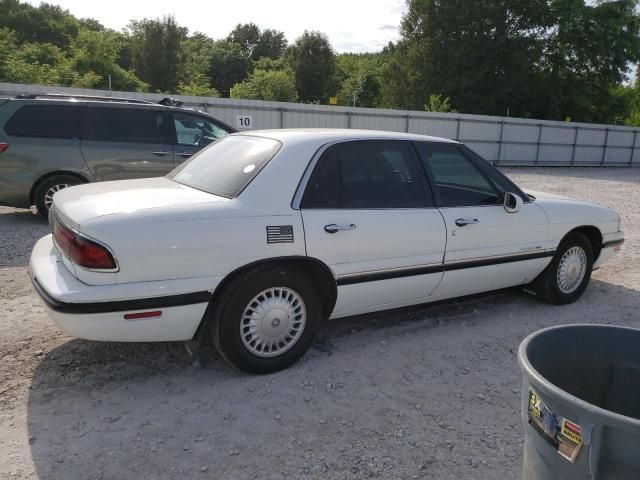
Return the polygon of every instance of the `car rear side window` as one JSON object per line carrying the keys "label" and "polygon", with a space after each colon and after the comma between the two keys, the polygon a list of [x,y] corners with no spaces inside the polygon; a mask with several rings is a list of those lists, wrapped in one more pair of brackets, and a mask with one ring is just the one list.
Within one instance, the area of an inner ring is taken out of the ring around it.
{"label": "car rear side window", "polygon": [[85,110],[83,105],[26,105],[19,108],[6,123],[4,129],[7,134],[13,136],[26,137],[69,139],[80,139]]}
{"label": "car rear side window", "polygon": [[357,141],[342,143],[329,148],[320,159],[307,186],[301,207],[309,209],[337,209],[421,208],[432,206],[409,143],[402,141]]}
{"label": "car rear side window", "polygon": [[101,141],[152,144],[167,144],[167,116],[165,111],[145,108],[111,108],[89,107],[89,120],[86,135],[86,140]]}
{"label": "car rear side window", "polygon": [[268,138],[245,135],[228,136],[218,140],[196,154],[179,167],[171,172],[167,177],[179,183],[213,194],[229,198],[235,198],[264,167],[279,150],[281,146],[280,142]]}

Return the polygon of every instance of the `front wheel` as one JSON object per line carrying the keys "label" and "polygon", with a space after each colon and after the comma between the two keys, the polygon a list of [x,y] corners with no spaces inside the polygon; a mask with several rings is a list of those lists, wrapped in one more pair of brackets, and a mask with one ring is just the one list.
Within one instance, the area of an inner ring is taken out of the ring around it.
{"label": "front wheel", "polygon": [[273,267],[251,271],[230,282],[216,301],[212,310],[211,324],[211,334],[215,346],[226,361],[236,367],[247,372],[261,374],[274,372],[288,367],[300,358],[309,348],[322,320],[322,310],[315,286],[306,274],[296,269],[287,267]]}
{"label": "front wheel", "polygon": [[593,250],[590,242],[586,236],[579,232],[575,232],[570,234],[562,240],[551,263],[533,284],[535,290],[546,301],[553,304],[566,304],[574,302],[583,294],[590,280],[593,266]]}

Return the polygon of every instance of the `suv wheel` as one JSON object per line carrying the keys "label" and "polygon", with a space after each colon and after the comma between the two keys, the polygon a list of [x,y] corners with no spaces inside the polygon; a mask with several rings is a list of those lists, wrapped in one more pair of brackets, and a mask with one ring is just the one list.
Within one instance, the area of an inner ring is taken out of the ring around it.
{"label": "suv wheel", "polygon": [[211,333],[214,344],[224,359],[233,366],[250,373],[271,373],[285,368],[297,361],[309,348],[322,321],[322,310],[315,286],[309,277],[297,269],[284,266],[253,270],[231,282],[216,301],[211,316]]}
{"label": "suv wheel", "polygon": [[57,175],[43,181],[35,190],[34,195],[35,204],[40,215],[46,218],[53,203],[53,197],[55,193],[65,188],[83,183],[79,178],[69,175]]}

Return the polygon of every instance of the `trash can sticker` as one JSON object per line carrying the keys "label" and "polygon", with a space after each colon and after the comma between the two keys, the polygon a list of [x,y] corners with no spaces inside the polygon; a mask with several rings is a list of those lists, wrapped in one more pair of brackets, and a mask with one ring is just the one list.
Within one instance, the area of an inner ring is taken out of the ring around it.
{"label": "trash can sticker", "polygon": [[554,413],[542,402],[540,398],[534,390],[529,389],[528,404],[528,410],[529,424],[549,443],[557,450],[559,454],[568,460],[573,463],[576,459],[582,445],[581,427],[576,423]]}

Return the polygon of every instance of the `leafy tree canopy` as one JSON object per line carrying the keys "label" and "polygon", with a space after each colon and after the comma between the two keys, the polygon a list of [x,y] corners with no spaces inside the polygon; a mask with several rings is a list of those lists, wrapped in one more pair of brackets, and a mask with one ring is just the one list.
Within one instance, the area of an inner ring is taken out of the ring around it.
{"label": "leafy tree canopy", "polygon": [[327,36],[320,32],[306,31],[289,48],[286,54],[288,62],[294,73],[296,88],[301,101],[310,103],[327,102],[328,98],[337,93],[336,62],[336,56]]}

